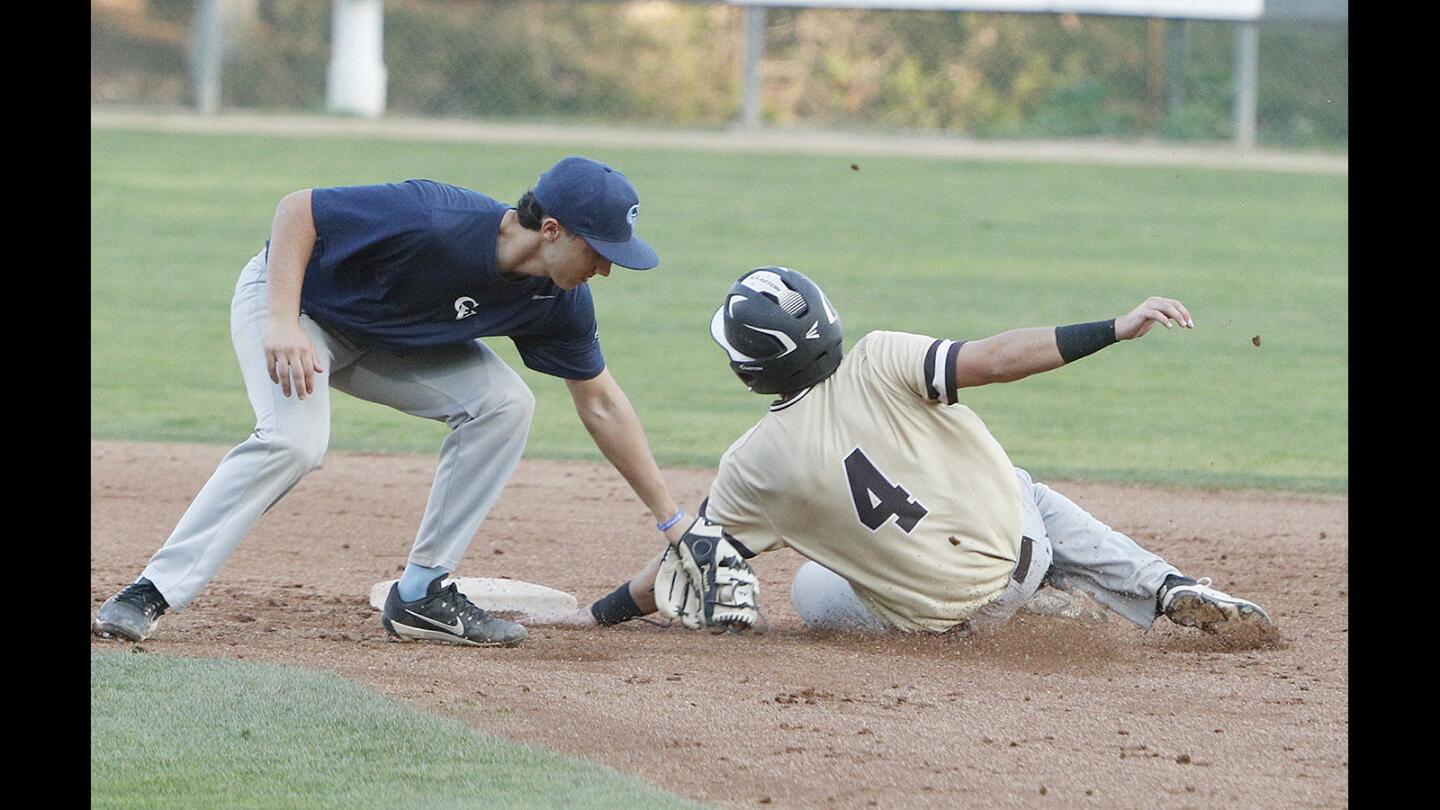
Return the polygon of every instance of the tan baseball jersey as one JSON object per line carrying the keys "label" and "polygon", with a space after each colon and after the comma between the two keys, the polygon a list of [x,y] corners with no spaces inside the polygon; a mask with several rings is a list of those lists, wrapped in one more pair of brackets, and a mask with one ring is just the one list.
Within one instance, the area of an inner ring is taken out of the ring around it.
{"label": "tan baseball jersey", "polygon": [[1020,493],[1012,462],[981,420],[955,397],[954,360],[961,343],[898,332],[871,332],[855,344],[832,376],[785,403],[779,403],[723,455],[705,514],[754,553],[788,546],[847,579],[870,612],[902,629],[944,632],[1002,593],[1019,557],[1021,542]]}

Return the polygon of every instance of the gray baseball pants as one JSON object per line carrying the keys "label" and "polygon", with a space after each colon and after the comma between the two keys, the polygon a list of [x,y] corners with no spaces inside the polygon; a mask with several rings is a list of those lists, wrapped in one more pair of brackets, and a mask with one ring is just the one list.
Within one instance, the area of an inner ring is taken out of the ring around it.
{"label": "gray baseball pants", "polygon": [[[1008,620],[1037,591],[1050,564],[1068,576],[1073,586],[1087,593],[1136,624],[1148,628],[1156,618],[1156,593],[1168,575],[1180,573],[1176,568],[1094,517],[1066,497],[1031,478],[1024,469],[1014,469],[1021,491],[1022,535],[1032,540],[1032,555],[1026,576],[1019,582],[1011,578],[1003,595],[979,609],[970,622],[977,629],[996,626]],[[812,560],[796,571],[791,590],[792,603],[811,629],[886,631],[891,626],[869,612],[846,580]]]}
{"label": "gray baseball pants", "polygon": [[445,422],[452,430],[442,443],[437,473],[408,562],[453,571],[520,460],[534,409],[534,396],[519,376],[479,340],[400,355],[382,349],[359,346],[301,314],[300,324],[314,343],[323,372],[315,375],[314,393],[302,401],[293,392],[287,399],[269,376],[263,344],[268,313],[267,268],[263,251],[246,265],[236,285],[231,310],[232,339],[257,421],[253,434],[227,454],[143,572],[175,610],[182,609],[212,580],[234,549],[261,516],[322,461],[329,442],[331,388],[417,416]]}

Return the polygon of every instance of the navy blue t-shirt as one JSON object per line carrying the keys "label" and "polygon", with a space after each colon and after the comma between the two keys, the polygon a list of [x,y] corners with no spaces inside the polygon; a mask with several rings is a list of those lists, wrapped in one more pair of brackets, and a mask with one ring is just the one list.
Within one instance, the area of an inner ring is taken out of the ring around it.
{"label": "navy blue t-shirt", "polygon": [[312,189],[312,210],[318,236],[302,287],[301,308],[312,318],[354,340],[401,352],[462,342],[485,336],[510,336],[527,366],[539,372],[570,379],[590,379],[605,369],[589,285],[565,292],[547,278],[502,279],[497,269],[497,238],[500,221],[510,206],[473,191],[433,181],[416,179],[392,184]]}

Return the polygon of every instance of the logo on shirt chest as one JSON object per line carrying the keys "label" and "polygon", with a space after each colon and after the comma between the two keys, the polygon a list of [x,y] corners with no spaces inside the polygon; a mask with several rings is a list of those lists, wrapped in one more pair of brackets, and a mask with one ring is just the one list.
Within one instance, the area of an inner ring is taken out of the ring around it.
{"label": "logo on shirt chest", "polygon": [[460,320],[475,314],[477,310],[477,303],[474,299],[467,296],[463,296],[456,299],[454,303],[454,308],[457,314],[455,319]]}

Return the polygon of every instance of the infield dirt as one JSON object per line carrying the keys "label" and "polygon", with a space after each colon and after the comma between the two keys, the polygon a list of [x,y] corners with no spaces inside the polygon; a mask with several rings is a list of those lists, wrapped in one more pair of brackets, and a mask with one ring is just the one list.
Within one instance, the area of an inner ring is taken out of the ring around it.
{"label": "infield dirt", "polygon": [[[1281,624],[1279,642],[1240,648],[1161,620],[1147,633],[1115,616],[1099,625],[1025,614],[988,638],[862,637],[808,633],[788,602],[789,582],[803,558],[787,550],[754,560],[770,631],[749,637],[721,636],[635,622],[609,629],[532,628],[529,640],[512,650],[388,643],[367,598],[370,585],[401,570],[428,494],[435,458],[334,453],[266,515],[207,590],[185,612],[168,614],[142,649],[149,654],[224,657],[310,667],[341,674],[422,709],[455,718],[480,731],[596,760],[684,795],[726,806],[1112,806],[1348,806],[1348,497],[1046,482],[1193,576],[1213,576],[1217,587],[1262,603]],[[458,575],[518,578],[570,591],[584,604],[614,588],[661,548],[650,517],[612,468],[598,464],[525,461],[473,543]],[[94,441],[92,445],[92,609],[138,574],[228,447]],[[708,470],[668,470],[667,477],[681,503],[698,504],[714,475]],[[134,647],[92,637],[92,649]]]}

